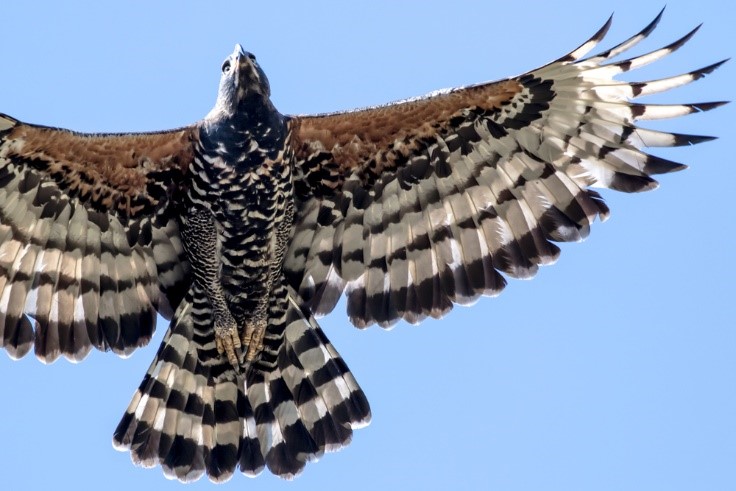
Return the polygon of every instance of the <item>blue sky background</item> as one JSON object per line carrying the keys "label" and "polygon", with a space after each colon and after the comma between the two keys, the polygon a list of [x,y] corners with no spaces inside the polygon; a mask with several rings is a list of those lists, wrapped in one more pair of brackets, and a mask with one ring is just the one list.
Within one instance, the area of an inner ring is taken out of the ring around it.
{"label": "blue sky background", "polygon": [[[654,124],[655,128],[721,136],[716,142],[655,153],[692,165],[689,171],[662,177],[660,190],[634,196],[605,192],[613,216],[583,244],[564,245],[560,261],[529,282],[511,281],[504,294],[415,327],[400,324],[390,334],[375,328],[360,332],[349,325],[342,305],[321,323],[369,396],[374,416],[371,426],[357,432],[351,446],[312,465],[292,484],[265,474],[253,483],[238,475],[221,489],[364,489],[623,490],[736,490],[736,265],[735,171],[736,104],[708,113]],[[256,7],[250,2],[119,2],[109,7],[96,2],[4,2],[1,11],[0,110],[26,121],[86,131],[135,131],[164,129],[188,124],[204,116],[214,104],[221,62],[237,41],[256,54],[271,81],[274,102],[283,113],[314,113],[382,103],[449,87],[519,74],[560,56],[584,41],[615,11],[607,48],[637,31],[658,14],[661,4],[641,1],[573,2],[274,2]],[[9,490],[40,489],[47,486],[84,489],[182,489],[155,470],[132,467],[128,455],[111,449],[111,434],[149,364],[166,327],[161,324],[151,345],[126,360],[96,352],[78,367],[63,360],[45,367],[31,355],[16,363],[0,355],[0,487]],[[661,26],[637,53],[659,48],[705,21],[703,30],[677,54],[631,75],[644,80],[685,72],[736,54],[732,7],[726,1],[670,1]],[[706,79],[653,101],[696,102],[734,98],[736,65],[733,61]],[[205,478],[187,489],[213,487]]]}

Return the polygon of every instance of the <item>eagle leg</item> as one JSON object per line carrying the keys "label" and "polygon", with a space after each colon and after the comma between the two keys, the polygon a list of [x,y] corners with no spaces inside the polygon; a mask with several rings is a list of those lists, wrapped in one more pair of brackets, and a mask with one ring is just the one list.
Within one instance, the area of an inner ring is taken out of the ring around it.
{"label": "eagle leg", "polygon": [[210,211],[199,207],[190,207],[184,215],[181,233],[195,279],[200,284],[212,307],[215,343],[218,353],[226,356],[231,365],[236,369],[240,368],[239,353],[241,346],[241,338],[237,323],[230,311],[220,279],[220,268],[218,238],[214,217]]}

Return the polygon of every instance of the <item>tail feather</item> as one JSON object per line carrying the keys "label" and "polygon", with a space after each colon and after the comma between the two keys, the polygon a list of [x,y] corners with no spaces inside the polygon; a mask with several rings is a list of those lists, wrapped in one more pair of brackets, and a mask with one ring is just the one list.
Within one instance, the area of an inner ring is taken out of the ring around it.
{"label": "tail feather", "polygon": [[257,363],[239,374],[212,352],[212,344],[203,333],[212,327],[199,325],[209,318],[206,305],[193,299],[202,298],[191,290],[173,318],[171,327],[146,375],[115,432],[113,444],[118,450],[129,450],[135,463],[145,466],[161,465],[166,476],[184,481],[193,481],[207,474],[212,481],[227,481],[237,469],[249,476],[258,475],[266,467],[275,474],[289,479],[299,474],[308,462],[317,459],[326,451],[338,450],[350,442],[353,429],[367,424],[370,418],[370,409],[363,393],[347,367],[314,320],[301,310],[291,290],[275,308],[282,314],[270,322],[269,331],[282,334],[272,366]]}
{"label": "tail feather", "polygon": [[208,473],[213,480],[219,482],[229,479],[238,463],[239,442],[242,434],[240,430],[242,423],[237,404],[239,392],[242,386],[236,379],[221,381],[214,386],[214,402],[213,406],[214,412],[214,420],[211,458],[207,466]]}
{"label": "tail feather", "polygon": [[262,415],[258,422],[260,429],[262,453],[266,455],[266,464],[270,471],[283,477],[291,478],[300,473],[308,461],[313,460],[323,453],[306,427],[295,402],[295,398],[282,376],[280,369],[276,369],[267,383],[267,389],[262,391],[258,385],[251,386],[249,393],[254,395],[261,394],[266,395],[262,406],[257,408],[257,414]]}
{"label": "tail feather", "polygon": [[324,451],[331,451],[339,449],[342,445],[350,440],[350,428],[346,428],[337,422],[330,412],[328,403],[315,388],[313,381],[304,378],[305,367],[291,344],[287,339],[286,348],[283,355],[290,366],[283,370],[282,374],[287,384],[293,388],[294,398],[298,408],[306,421],[313,422],[312,427],[308,429],[317,447]]}
{"label": "tail feather", "polygon": [[246,475],[250,477],[255,477],[262,471],[265,466],[265,462],[258,438],[255,414],[244,392],[240,391],[238,395],[239,399],[238,407],[241,408],[240,413],[243,420],[243,437],[240,443],[240,450],[239,469]]}

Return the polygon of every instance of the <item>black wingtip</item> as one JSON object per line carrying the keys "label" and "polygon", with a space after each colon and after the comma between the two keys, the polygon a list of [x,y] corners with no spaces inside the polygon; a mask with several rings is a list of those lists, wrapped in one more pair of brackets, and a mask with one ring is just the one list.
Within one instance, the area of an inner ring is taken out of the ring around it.
{"label": "black wingtip", "polygon": [[592,36],[591,40],[599,41],[603,39],[608,32],[612,24],[614,16],[614,13],[611,13],[605,24],[596,32],[594,36]]}
{"label": "black wingtip", "polygon": [[713,136],[701,135],[679,134],[673,134],[676,142],[671,146],[680,146],[693,145],[717,139],[719,137]]}
{"label": "black wingtip", "polygon": [[672,161],[664,158],[649,154],[647,154],[647,158],[643,171],[650,175],[664,174],[681,171],[687,169],[687,165]]}
{"label": "black wingtip", "polygon": [[699,80],[707,75],[711,74],[713,72],[721,66],[730,60],[730,58],[727,58],[712,64],[693,71],[687,74],[691,76],[693,81]]}
{"label": "black wingtip", "polygon": [[730,60],[730,57],[700,69],[692,73],[703,76],[711,73]]}
{"label": "black wingtip", "polygon": [[701,23],[681,38],[668,45],[663,48],[672,51],[674,51],[678,49],[688,42],[699,30],[703,24]]}
{"label": "black wingtip", "polygon": [[699,112],[704,112],[709,111],[727,104],[731,101],[713,101],[715,102],[699,103],[694,103],[689,105],[690,107]]}
{"label": "black wingtip", "polygon": [[638,35],[647,36],[654,30],[661,20],[664,12],[666,8],[666,4],[660,11],[657,15]]}
{"label": "black wingtip", "polygon": [[[602,40],[610,29],[613,18],[613,12],[609,17],[604,25],[596,31],[597,32],[575,49],[566,55],[556,60],[557,63],[562,63],[575,61],[579,59]],[[586,47],[591,44],[590,48]]]}

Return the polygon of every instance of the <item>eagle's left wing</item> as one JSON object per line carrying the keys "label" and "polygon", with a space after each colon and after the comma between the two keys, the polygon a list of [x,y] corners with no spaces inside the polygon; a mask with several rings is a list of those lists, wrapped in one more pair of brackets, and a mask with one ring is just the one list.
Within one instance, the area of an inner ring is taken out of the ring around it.
{"label": "eagle's left wing", "polygon": [[295,186],[299,199],[296,229],[284,268],[288,280],[318,315],[331,311],[344,290],[351,322],[360,327],[376,323],[386,327],[401,319],[416,323],[427,316],[440,317],[456,303],[467,304],[481,295],[497,295],[506,284],[501,272],[516,278],[532,277],[540,264],[554,263],[560,251],[553,241],[578,241],[587,236],[595,216],[605,219],[609,210],[591,186],[633,192],[653,189],[658,184],[649,176],[679,170],[685,166],[640,151],[642,147],[691,145],[711,138],[666,133],[635,127],[635,120],[668,118],[711,109],[723,103],[667,105],[635,104],[631,99],[686,84],[713,71],[720,63],[690,73],[661,80],[637,83],[616,81],[612,77],[664,57],[689,41],[695,30],[667,47],[614,64],[607,61],[638,43],[654,29],[661,15],[641,32],[608,51],[582,59],[606,34],[610,21],[581,47],[552,63],[515,78],[437,93],[424,98],[358,111],[292,119],[293,145],[298,163]]}

